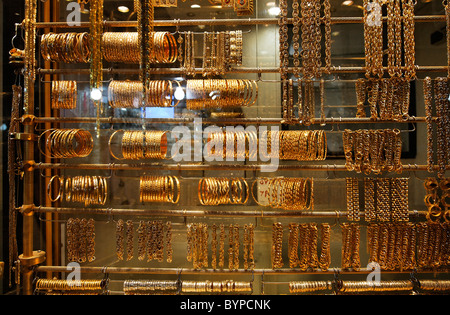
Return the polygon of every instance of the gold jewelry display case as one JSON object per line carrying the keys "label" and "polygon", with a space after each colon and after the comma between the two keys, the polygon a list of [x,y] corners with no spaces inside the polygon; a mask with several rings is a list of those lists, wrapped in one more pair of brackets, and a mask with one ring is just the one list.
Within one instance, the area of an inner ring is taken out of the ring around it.
{"label": "gold jewelry display case", "polygon": [[11,134],[10,188],[22,198],[10,204],[9,274],[11,285],[24,295],[67,294],[206,294],[274,295],[289,294],[445,294],[449,292],[450,239],[449,180],[449,139],[450,7],[440,1],[391,0],[353,1],[318,0],[242,1],[208,0],[185,1],[121,0],[47,1],[26,0],[24,21],[18,27],[24,33],[23,87],[15,87]]}

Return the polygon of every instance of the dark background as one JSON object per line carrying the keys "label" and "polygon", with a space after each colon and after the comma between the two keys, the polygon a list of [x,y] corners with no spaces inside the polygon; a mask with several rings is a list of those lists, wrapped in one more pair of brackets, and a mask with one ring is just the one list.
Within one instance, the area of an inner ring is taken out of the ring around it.
{"label": "dark background", "polygon": [[[3,100],[3,114],[1,126],[6,126],[9,130],[12,96],[12,86],[16,81],[16,76],[15,71],[18,70],[17,66],[9,64],[9,52],[12,48],[11,40],[15,36],[15,23],[21,23],[24,17],[24,1],[18,0],[3,0],[2,4],[3,18],[1,22],[3,26],[2,41],[3,59],[0,66],[3,78],[3,84],[1,93]],[[8,196],[9,186],[7,172],[7,138],[8,134],[7,130],[3,130],[2,135],[2,142],[3,148],[2,163],[4,170],[2,177],[3,196],[2,205],[3,226],[2,227],[3,251],[2,256],[5,263],[4,275],[2,279],[3,290],[0,294],[6,294],[10,290],[9,287],[8,242],[8,220],[9,204]],[[20,33],[14,41],[15,48],[24,49],[24,43]],[[17,217],[20,221],[20,216]],[[20,224],[18,226],[20,230]],[[21,247],[19,243],[19,248]]]}

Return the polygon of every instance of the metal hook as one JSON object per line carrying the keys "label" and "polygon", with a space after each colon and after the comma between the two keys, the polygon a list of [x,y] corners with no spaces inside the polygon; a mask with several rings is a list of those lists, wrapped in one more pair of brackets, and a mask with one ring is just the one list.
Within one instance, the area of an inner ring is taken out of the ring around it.
{"label": "metal hook", "polygon": [[21,37],[24,42],[25,42],[25,28],[23,27],[21,27]]}
{"label": "metal hook", "polygon": [[261,294],[264,295],[264,286],[265,288],[264,283],[264,270],[263,268],[261,275]]}
{"label": "metal hook", "polygon": [[103,279],[101,281],[101,285],[105,290],[109,284],[110,279],[109,277],[109,273],[107,271],[108,266],[107,268],[107,266],[103,266],[102,268],[102,272],[104,275]]}
{"label": "metal hook", "polygon": [[330,118],[331,120],[331,127],[332,127],[330,131],[331,132],[335,132],[335,128],[334,117],[331,116]]}
{"label": "metal hook", "polygon": [[181,179],[182,177],[182,173],[181,164],[179,163],[177,163],[178,175]]}
{"label": "metal hook", "polygon": [[336,268],[334,268],[334,273],[333,288],[336,294],[337,293],[338,293],[342,287],[342,280],[338,278],[340,273],[339,270]]}
{"label": "metal hook", "polygon": [[179,33],[180,29],[180,21],[182,20],[178,19],[175,19],[176,27],[176,33]]}
{"label": "metal hook", "polygon": [[11,40],[11,44],[13,49],[17,49],[14,44],[14,41],[18,34],[18,24],[15,24],[15,34],[12,38]]}
{"label": "metal hook", "polygon": [[[39,168],[39,172],[41,176],[41,177],[46,178],[47,177],[43,172],[46,170],[43,168]],[[40,165],[42,162],[39,162]],[[49,177],[51,177],[50,175]]]}
{"label": "metal hook", "polygon": [[181,277],[182,269],[183,268],[179,268],[178,270],[177,268],[177,289],[178,287],[177,293],[181,293],[182,283]]}
{"label": "metal hook", "polygon": [[413,125],[413,129],[411,130],[407,129],[409,130],[403,131],[404,132],[411,133],[416,131],[416,123],[410,123]]}
{"label": "metal hook", "polygon": [[335,82],[337,80],[336,77],[336,73],[333,73],[332,78],[330,81],[331,82]]}
{"label": "metal hook", "polygon": [[419,179],[416,174],[416,172],[413,168],[411,164],[408,164],[409,170],[410,168],[410,174],[412,172],[415,178],[418,179]]}
{"label": "metal hook", "polygon": [[[340,79],[339,73],[341,72],[341,66],[338,66],[338,72],[334,74],[334,79],[335,81],[339,81]],[[337,73],[337,77],[336,75]]]}
{"label": "metal hook", "polygon": [[254,280],[254,269],[250,270],[252,271],[251,281],[253,284]]}
{"label": "metal hook", "polygon": [[105,178],[110,179],[113,177],[115,171],[112,167],[111,169],[111,164],[113,163],[109,163],[108,166],[109,171],[110,169],[110,174],[109,176],[105,176]]}
{"label": "metal hook", "polygon": [[427,179],[423,179],[419,177],[416,175],[416,171],[419,171],[419,168],[417,164],[414,164],[414,168],[413,173],[415,178],[423,182]]}
{"label": "metal hook", "polygon": [[336,215],[335,222],[331,227],[332,229],[332,227],[340,225],[340,212],[337,210],[335,210]]}
{"label": "metal hook", "polygon": [[337,128],[336,128],[335,132],[341,132],[340,125],[342,122],[342,118],[340,115],[339,120],[339,124],[335,124]]}
{"label": "metal hook", "polygon": [[416,276],[417,275],[416,271],[417,271],[415,267],[410,273],[410,280],[412,283],[415,290],[420,289],[421,285],[420,282]]}
{"label": "metal hook", "polygon": [[106,210],[107,218],[108,218],[106,222],[107,224],[111,222],[116,223],[115,221],[112,213],[113,209],[111,208],[107,208]]}

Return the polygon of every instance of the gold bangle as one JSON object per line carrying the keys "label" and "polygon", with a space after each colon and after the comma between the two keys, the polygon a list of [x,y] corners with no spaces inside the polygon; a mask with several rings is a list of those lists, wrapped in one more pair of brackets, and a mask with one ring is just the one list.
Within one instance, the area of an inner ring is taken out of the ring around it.
{"label": "gold bangle", "polygon": [[[57,175],[54,175],[50,180],[47,186],[47,191],[48,197],[51,202],[55,202],[59,200],[62,196],[63,190],[63,182],[64,182],[63,178]],[[53,199],[51,196],[51,187],[53,182],[55,178],[58,178],[59,180],[59,186],[58,193],[57,197]]]}

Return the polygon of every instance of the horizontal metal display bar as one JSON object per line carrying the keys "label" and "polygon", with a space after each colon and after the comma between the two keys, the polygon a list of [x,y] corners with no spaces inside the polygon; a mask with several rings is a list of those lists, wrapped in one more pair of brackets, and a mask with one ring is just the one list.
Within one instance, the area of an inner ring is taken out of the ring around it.
{"label": "horizontal metal display bar", "polygon": [[[37,170],[50,169],[77,169],[100,170],[158,170],[181,171],[196,171],[194,170],[209,171],[213,170],[220,171],[256,171],[267,170],[268,165],[259,164],[251,165],[229,164],[153,164],[145,163],[127,164],[123,163],[93,164],[73,163],[75,164],[63,163],[37,163],[29,163],[24,167]],[[295,164],[291,165],[277,165],[277,171],[348,171],[345,165],[326,165]],[[408,164],[403,166],[403,171],[428,171],[428,165],[415,165]],[[434,166],[434,170],[438,170],[438,166]],[[448,165],[446,169],[450,169]]]}
{"label": "horizontal metal display bar", "polygon": [[[89,74],[91,70],[87,68],[83,69],[75,69],[67,68],[65,69],[38,69],[37,72],[39,74],[49,74],[53,75],[58,74]],[[278,73],[280,72],[279,68],[254,68],[243,67],[239,68],[232,68],[226,71],[228,73]],[[102,70],[104,74],[118,74],[135,75],[139,74],[141,70],[137,68],[133,69],[115,68],[106,68]],[[157,67],[149,69],[149,73],[156,74],[163,74],[176,75],[183,74],[184,70],[181,68],[155,68]],[[203,68],[196,68],[195,71],[199,75],[203,73]]]}
{"label": "horizontal metal display bar", "polygon": [[[171,20],[154,20],[153,24],[157,27],[182,26],[196,26],[200,25],[211,26],[264,25],[278,25],[280,19],[274,18],[244,18],[240,19],[203,19],[181,20],[177,19]],[[36,28],[65,28],[69,29],[78,28],[89,28],[90,24],[89,22],[80,22],[78,25],[70,26],[65,22],[39,22],[35,24]],[[341,17],[331,16],[331,24],[348,24],[363,23],[363,17]],[[124,28],[137,27],[137,21],[103,21],[103,27],[111,27]],[[414,20],[416,23],[427,22],[445,22],[446,20],[445,15],[426,15],[422,16],[414,16]],[[291,25],[293,23],[293,19],[288,17],[287,22]],[[383,21],[387,20],[387,17],[382,17]],[[23,26],[20,22],[18,26]]]}
{"label": "horizontal metal display bar", "polygon": [[[196,118],[127,118],[105,117],[98,118],[94,117],[34,117],[34,123],[89,123],[114,124],[118,123],[135,124],[178,124],[193,123]],[[365,118],[345,117],[346,118],[338,117],[335,118],[331,117],[324,120],[318,118],[312,119],[311,124],[356,124],[361,123],[365,124],[370,123],[407,123],[426,122],[426,117],[411,117],[404,121],[399,121],[373,120],[369,117]],[[280,124],[285,123],[285,120],[280,118],[226,118],[214,119],[202,118],[200,123],[208,125],[214,124],[219,125],[243,125],[248,124],[263,125]]]}
{"label": "horizontal metal display bar", "polygon": [[[201,19],[183,20],[179,19],[165,20],[154,20],[152,24],[156,27],[190,26],[196,26],[200,25],[211,26],[226,26],[249,25],[269,25],[278,24],[278,19],[274,18],[250,18],[246,19]],[[90,28],[90,22],[80,22],[78,25],[70,26],[65,22],[36,22],[36,28],[63,28],[65,29]],[[104,28],[137,28],[138,22],[136,21],[105,21],[103,23]],[[23,26],[19,22],[18,26]],[[358,23],[356,20],[354,23]]]}
{"label": "horizontal metal display bar", "polygon": [[[135,215],[139,216],[143,215],[160,216],[172,216],[195,217],[200,217],[204,216],[213,217],[255,217],[266,218],[275,217],[279,218],[284,217],[321,218],[338,218],[347,216],[347,211],[333,211],[329,210],[321,211],[312,211],[308,210],[300,211],[278,210],[258,210],[248,211],[220,210],[169,210],[163,209],[159,210],[149,209],[116,209],[106,208],[102,209],[92,208],[73,208],[51,207],[43,207],[39,206],[34,208],[35,213],[50,213],[67,214],[74,213],[93,214],[116,215]],[[413,217],[422,216],[426,215],[428,211],[411,210],[408,214]],[[360,212],[361,217],[365,216],[365,212]]]}
{"label": "horizontal metal display bar", "polygon": [[[41,69],[37,69],[37,74],[49,75],[66,74],[90,74],[90,69],[76,69],[72,68],[60,69]],[[226,72],[231,74],[248,73],[280,73],[280,68],[263,68],[259,67],[255,68],[247,67],[242,67],[238,68],[234,67]],[[366,69],[365,67],[337,66],[332,66],[330,70],[330,74],[349,73],[365,73]],[[155,74],[176,75],[183,74],[186,71],[181,68],[150,68],[148,73]],[[118,74],[135,75],[139,74],[141,70],[137,69],[122,69],[106,68],[102,70],[104,74]],[[448,66],[416,66],[416,72],[447,72]],[[195,72],[198,74],[202,74],[204,69],[196,67]],[[293,73],[295,68],[289,67],[287,72]],[[383,67],[384,71],[387,71],[387,67]],[[302,69],[300,66],[299,70],[301,73]],[[324,67],[321,71],[325,71]]]}
{"label": "horizontal metal display bar", "polygon": [[[269,276],[278,275],[289,275],[328,274],[332,275],[341,274],[362,274],[364,275],[373,272],[373,270],[362,269],[358,270],[346,270],[339,268],[331,268],[325,271],[318,269],[304,271],[297,269],[290,269],[286,268],[280,269],[259,269],[249,270],[241,269],[235,270],[213,269],[200,269],[178,268],[151,268],[129,267],[111,267],[107,266],[101,267],[85,267],[83,266],[79,268],[81,273],[112,274],[132,274],[149,275],[156,274],[177,275],[181,276],[186,275],[265,275]],[[35,270],[38,272],[58,272],[60,273],[72,271],[66,266],[38,266]],[[446,273],[450,270],[448,268],[440,270],[438,269],[432,270],[434,269],[415,270],[416,273]],[[383,270],[382,273],[399,274],[405,274],[412,272],[409,270],[398,271],[392,270]]]}

